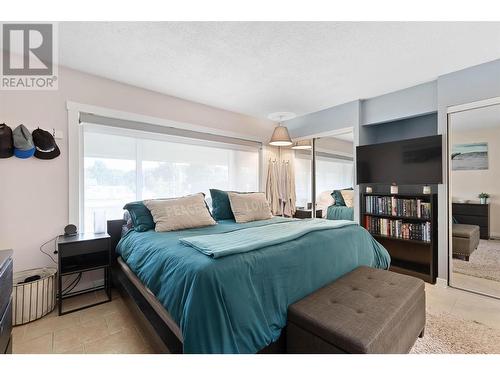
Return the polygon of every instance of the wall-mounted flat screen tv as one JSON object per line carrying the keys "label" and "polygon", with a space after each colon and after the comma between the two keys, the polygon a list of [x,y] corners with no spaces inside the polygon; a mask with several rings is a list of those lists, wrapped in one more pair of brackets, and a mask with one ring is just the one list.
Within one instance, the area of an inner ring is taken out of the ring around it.
{"label": "wall-mounted flat screen tv", "polygon": [[411,184],[438,184],[442,183],[442,135],[432,136],[378,144],[362,146],[356,147],[356,152],[357,184],[372,183],[388,184],[395,183],[400,185]]}

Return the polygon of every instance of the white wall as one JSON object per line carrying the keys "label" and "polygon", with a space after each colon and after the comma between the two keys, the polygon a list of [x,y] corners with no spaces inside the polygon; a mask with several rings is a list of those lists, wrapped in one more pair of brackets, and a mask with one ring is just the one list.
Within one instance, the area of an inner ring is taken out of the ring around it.
{"label": "white wall", "polygon": [[68,220],[68,138],[66,101],[70,101],[139,114],[218,129],[224,132],[236,133],[248,138],[256,138],[266,142],[273,129],[273,123],[266,121],[165,95],[68,69],[61,67],[59,71],[59,89],[55,91],[0,91],[0,122],[4,122],[12,128],[22,123],[29,127],[54,128],[62,132],[64,139],[57,141],[62,152],[59,158],[49,161],[44,161],[33,158],[25,160],[14,158],[0,159],[0,248],[14,248],[15,270],[31,268],[51,264],[50,260],[39,252],[39,245],[61,233]]}
{"label": "white wall", "polygon": [[485,192],[490,194],[490,231],[491,236],[500,237],[500,118],[499,121],[499,126],[495,128],[474,129],[473,125],[468,131],[451,131],[452,144],[475,143],[484,142],[488,143],[488,170],[462,170],[452,171],[451,178],[452,195],[453,199],[465,199],[475,201],[479,200],[477,196],[481,192]]}

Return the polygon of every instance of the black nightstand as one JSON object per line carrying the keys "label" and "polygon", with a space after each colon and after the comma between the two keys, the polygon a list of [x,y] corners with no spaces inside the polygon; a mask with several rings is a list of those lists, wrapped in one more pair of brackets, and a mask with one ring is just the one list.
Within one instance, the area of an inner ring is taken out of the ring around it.
{"label": "black nightstand", "polygon": [[[302,219],[311,218],[312,216],[312,209],[306,209],[302,208],[300,209],[296,209],[296,211],[294,215],[294,218]],[[322,218],[322,211],[321,209],[317,209],[316,212],[316,218]]]}
{"label": "black nightstand", "polygon": [[[69,313],[111,301],[111,256],[110,235],[106,234],[80,234],[73,236],[59,236],[57,241],[58,253],[58,310],[60,316]],[[66,293],[63,294],[62,283],[62,277],[75,274],[87,272],[102,269],[104,274],[104,285]],[[63,300],[79,295],[100,290],[104,290],[108,298],[102,301],[80,307],[67,311],[63,311]]]}

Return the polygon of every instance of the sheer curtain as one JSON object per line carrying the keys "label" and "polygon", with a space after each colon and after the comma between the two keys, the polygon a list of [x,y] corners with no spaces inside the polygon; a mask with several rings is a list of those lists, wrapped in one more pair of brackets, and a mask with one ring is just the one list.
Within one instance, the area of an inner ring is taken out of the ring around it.
{"label": "sheer curtain", "polygon": [[259,177],[259,149],[216,142],[193,140],[135,131],[127,131],[104,126],[84,125],[84,151],[83,160],[84,172],[83,201],[85,231],[92,231],[94,211],[105,210],[106,220],[121,218],[123,214],[122,207],[128,202],[145,199],[180,196],[204,191],[209,201],[209,188],[216,188],[225,190],[258,191]]}

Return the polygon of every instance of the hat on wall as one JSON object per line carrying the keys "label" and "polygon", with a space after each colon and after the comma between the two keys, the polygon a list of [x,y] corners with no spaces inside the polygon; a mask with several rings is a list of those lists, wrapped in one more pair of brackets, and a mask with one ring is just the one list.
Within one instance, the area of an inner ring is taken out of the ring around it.
{"label": "hat on wall", "polygon": [[5,124],[0,124],[0,158],[8,158],[12,156],[13,156],[13,146],[12,131],[10,127]]}
{"label": "hat on wall", "polygon": [[60,151],[56,143],[54,138],[51,133],[39,128],[34,130],[32,134],[34,143],[36,150],[34,154],[36,158],[47,160],[54,159],[60,155]]}
{"label": "hat on wall", "polygon": [[32,136],[28,129],[22,124],[14,129],[13,134],[14,155],[19,158],[25,159],[33,156],[35,152],[35,147],[33,141]]}

